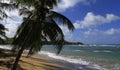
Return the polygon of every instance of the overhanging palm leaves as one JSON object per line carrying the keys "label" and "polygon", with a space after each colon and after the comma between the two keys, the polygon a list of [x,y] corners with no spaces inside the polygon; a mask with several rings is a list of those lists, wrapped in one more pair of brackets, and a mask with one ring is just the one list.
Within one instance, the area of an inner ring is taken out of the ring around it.
{"label": "overhanging palm leaves", "polygon": [[18,4],[16,3],[6,3],[0,2],[0,8],[5,9],[14,10],[12,9],[18,8]]}
{"label": "overhanging palm leaves", "polygon": [[0,25],[0,42],[4,43],[4,39],[7,39],[7,35],[6,37],[5,32],[6,28],[1,24]]}
{"label": "overhanging palm leaves", "polygon": [[74,27],[70,20],[68,19],[64,16],[56,12],[50,10],[54,9],[52,8],[57,5],[58,1],[59,0],[16,0],[17,2],[15,3],[19,3],[24,5],[23,7],[23,12],[21,14],[25,12],[26,13],[28,13],[25,7],[25,6],[29,7],[33,7],[34,9],[32,11],[30,10],[28,15],[29,15],[25,20],[20,26],[18,29],[18,30],[14,38],[13,44],[20,49],[17,56],[14,64],[12,68],[12,70],[15,70],[19,60],[21,56],[21,55],[25,49],[30,49],[30,52],[36,52],[40,51],[40,48],[41,50],[43,43],[42,45],[42,40],[45,39],[47,41],[52,41],[50,42],[54,45],[58,45],[56,47],[58,51],[57,53],[61,53],[60,52],[64,43],[64,37],[63,33],[58,24],[60,24],[60,23],[67,26],[69,30],[73,30],[74,28]]}
{"label": "overhanging palm leaves", "polygon": [[7,18],[7,15],[4,10],[7,9],[8,10],[12,10],[18,8],[18,4],[16,3],[11,3],[13,2],[9,3],[5,3],[1,1],[0,2],[0,20],[4,20],[2,19]]}
{"label": "overhanging palm leaves", "polygon": [[[58,13],[52,11],[52,13],[51,11],[49,16],[48,17],[48,13],[45,18],[46,18],[43,22],[41,27],[41,25],[39,22],[39,25],[38,24],[35,19],[34,17],[36,17],[36,15],[32,16],[32,18],[30,18],[24,22],[22,23],[17,32],[15,37],[17,41],[14,42],[19,42],[18,43],[20,47],[23,45],[20,45],[20,42],[23,43],[24,37],[27,36],[27,33],[24,32],[27,31],[25,32],[32,32],[28,30],[35,29],[37,27],[34,26],[36,26],[40,26],[38,27],[40,31],[36,32],[40,34],[38,35],[42,35],[40,36],[45,38],[43,39],[47,39],[45,40],[49,39],[53,45],[59,45],[59,47],[57,47],[59,53],[61,50],[62,46],[64,43],[64,36],[62,31],[57,24],[63,23],[61,24],[66,25],[67,25],[67,27],[71,30],[75,29],[74,28],[74,27],[69,19],[68,19],[64,16]],[[30,44],[27,42],[25,43],[29,44],[29,47],[30,47],[31,42]],[[56,23],[56,21],[59,21],[59,23]],[[32,31],[35,32],[38,30],[36,30]],[[39,41],[39,42],[40,43],[42,41]],[[19,38],[20,35],[21,38]],[[18,36],[19,39],[17,39]],[[30,36],[33,37],[35,36]],[[35,27],[34,29],[33,27],[34,27]],[[22,33],[23,31],[23,35]],[[31,34],[32,34],[32,33],[29,33]],[[33,35],[34,34],[35,34],[34,32]],[[28,38],[30,38],[29,36]],[[38,38],[40,39],[40,37]],[[12,43],[14,44],[16,43]],[[42,29],[41,28],[42,26]]]}
{"label": "overhanging palm leaves", "polygon": [[51,11],[50,19],[51,18],[52,18],[59,22],[60,23],[64,24],[62,25],[67,25],[69,29],[70,30],[74,30],[74,27],[71,21],[63,15],[60,14],[54,11]]}
{"label": "overhanging palm leaves", "polygon": [[54,8],[52,7],[57,6],[57,3],[61,0],[16,0],[17,2],[18,3],[19,3],[26,6],[31,7],[32,6],[33,7],[39,3],[40,4],[38,5],[43,4],[44,1],[44,5],[50,8]]}
{"label": "overhanging palm leaves", "polygon": [[7,16],[5,12],[6,11],[4,11],[0,9],[0,20],[4,20],[2,19],[7,18]]}

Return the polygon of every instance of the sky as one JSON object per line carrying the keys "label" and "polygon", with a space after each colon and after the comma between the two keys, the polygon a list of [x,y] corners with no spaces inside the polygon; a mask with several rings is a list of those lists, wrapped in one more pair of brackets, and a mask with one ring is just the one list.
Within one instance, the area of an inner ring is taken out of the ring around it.
{"label": "sky", "polygon": [[[120,44],[120,7],[120,0],[61,0],[61,1],[58,5],[54,10],[64,15],[71,20],[75,28],[76,29],[72,32],[68,30],[65,26],[61,25],[60,26],[64,33],[65,37],[66,40],[69,41],[77,42],[81,42],[85,44]],[[12,11],[6,11],[10,18],[7,19],[3,21],[0,21],[0,23],[4,24],[6,28],[10,29],[8,30],[10,31],[6,31],[7,36],[9,37],[13,37],[17,29],[17,28],[20,24],[22,20],[22,17],[18,15],[18,10],[14,10],[14,12]]]}

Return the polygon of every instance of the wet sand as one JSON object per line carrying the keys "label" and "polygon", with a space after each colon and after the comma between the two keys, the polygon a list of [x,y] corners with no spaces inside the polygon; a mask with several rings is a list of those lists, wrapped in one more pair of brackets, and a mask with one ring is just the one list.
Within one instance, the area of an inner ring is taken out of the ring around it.
{"label": "wet sand", "polygon": [[[45,61],[43,57],[42,60],[39,55],[37,58],[37,55],[27,58],[26,59],[26,54],[23,54],[21,60],[20,58],[19,64],[17,70],[71,70],[69,69],[68,69],[64,66],[54,63],[52,63],[46,60]],[[0,70],[9,70],[11,67],[14,61],[16,55],[14,54],[9,50],[4,49],[0,49]]]}

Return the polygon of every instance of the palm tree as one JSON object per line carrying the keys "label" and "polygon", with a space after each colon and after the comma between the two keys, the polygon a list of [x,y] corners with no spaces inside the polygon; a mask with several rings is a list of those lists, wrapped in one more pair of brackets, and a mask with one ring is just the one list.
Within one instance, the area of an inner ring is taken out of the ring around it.
{"label": "palm tree", "polygon": [[[42,40],[44,39],[48,41],[52,41],[51,42],[54,46],[55,44],[58,51],[56,52],[59,54],[61,50],[64,43],[64,36],[62,31],[59,26],[59,24],[62,24],[67,26],[69,30],[73,30],[74,28],[74,27],[70,20],[61,14],[60,14],[56,12],[51,10],[55,7],[53,6],[57,6],[58,0],[30,0],[32,1],[26,0],[17,0],[13,3],[19,4],[24,6],[20,7],[23,9],[20,10],[22,15],[24,13],[26,14],[27,12],[28,16],[19,27],[14,38],[13,45],[15,45],[15,49],[16,47],[19,51],[18,50],[18,54],[12,67],[11,70],[16,70],[17,65],[20,58],[22,54],[25,49],[30,49],[30,52],[36,52],[40,51],[40,48],[41,50],[43,43],[42,45]],[[31,7],[34,9],[32,10],[27,10],[25,9],[29,8]]]}
{"label": "palm tree", "polygon": [[11,1],[10,3],[5,3],[4,0],[1,0],[0,3],[0,20],[4,20],[3,19],[8,17],[4,10],[7,9],[8,10],[12,10],[18,8],[18,3],[15,3]]}
{"label": "palm tree", "polygon": [[7,39],[7,35],[6,37],[5,32],[6,28],[1,24],[0,25],[0,43],[4,43],[4,39]]}

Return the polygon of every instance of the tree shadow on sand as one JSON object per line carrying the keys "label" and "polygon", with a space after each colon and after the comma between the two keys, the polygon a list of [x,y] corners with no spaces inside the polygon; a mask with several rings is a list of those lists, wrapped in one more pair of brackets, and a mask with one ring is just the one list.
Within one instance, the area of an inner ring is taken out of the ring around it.
{"label": "tree shadow on sand", "polygon": [[[71,70],[73,69],[69,69],[65,67],[52,63],[43,59],[36,58],[32,57],[27,58],[25,57],[24,56],[22,57],[26,59],[24,60],[20,60],[21,63],[26,65],[26,64],[31,66],[34,67],[34,69],[30,69],[33,70],[38,70],[36,69],[35,68],[41,68],[45,70]],[[30,58],[30,61],[33,61],[31,62],[29,62],[29,61]],[[23,68],[22,65],[21,68]],[[27,60],[28,58],[28,62]],[[27,69],[26,68],[26,70],[27,70]]]}
{"label": "tree shadow on sand", "polygon": [[[0,47],[0,67],[7,68],[4,70],[8,69],[10,69],[14,61],[13,57],[17,55],[15,54],[9,50],[5,49],[1,49]],[[23,70],[22,67],[21,69],[19,65],[18,64],[17,70]],[[5,69],[1,69],[3,70]]]}
{"label": "tree shadow on sand", "polygon": [[[28,64],[34,67],[34,68],[37,67],[41,68],[45,70],[68,70],[68,69],[57,66],[49,64],[43,62],[43,63],[34,64],[30,62],[25,62],[27,61],[20,60],[20,62],[27,64]],[[41,59],[39,59],[42,61],[45,61]],[[36,60],[37,60],[37,59],[36,58]]]}

